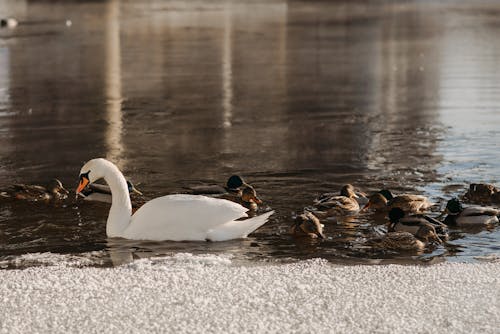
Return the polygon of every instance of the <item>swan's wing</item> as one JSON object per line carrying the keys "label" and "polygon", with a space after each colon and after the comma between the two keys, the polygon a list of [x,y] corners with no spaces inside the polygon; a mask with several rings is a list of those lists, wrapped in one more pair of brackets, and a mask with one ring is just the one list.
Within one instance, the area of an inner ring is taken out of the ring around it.
{"label": "swan's wing", "polygon": [[170,195],[151,200],[145,204],[132,216],[130,224],[124,232],[124,237],[132,239],[159,240],[206,240],[208,231],[218,226],[242,217],[247,217],[246,208],[236,203],[226,200],[197,195]]}
{"label": "swan's wing", "polygon": [[261,215],[253,217],[248,219],[235,221],[230,221],[222,225],[218,226],[212,230],[210,230],[206,238],[211,241],[221,241],[241,238],[245,238],[251,233],[267,222],[268,218],[274,213],[274,211],[270,211]]}

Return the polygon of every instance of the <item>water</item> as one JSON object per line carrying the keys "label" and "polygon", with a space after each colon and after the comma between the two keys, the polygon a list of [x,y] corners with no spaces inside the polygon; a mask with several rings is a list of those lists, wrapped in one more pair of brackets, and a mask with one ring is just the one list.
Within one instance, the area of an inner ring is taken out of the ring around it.
{"label": "water", "polygon": [[383,230],[384,217],[366,215],[325,222],[326,242],[295,240],[286,235],[293,216],[323,192],[337,191],[348,182],[367,192],[386,187],[395,191],[425,194],[443,206],[448,198],[463,193],[470,182],[500,183],[499,135],[500,43],[497,37],[499,5],[488,1],[435,3],[431,1],[381,2],[369,5],[353,2],[272,1],[249,3],[234,1],[122,1],[63,3],[20,1],[0,5],[0,12],[17,17],[21,23],[16,29],[0,29],[0,187],[16,183],[44,183],[55,176],[74,190],[82,163],[97,156],[111,158],[148,198],[182,191],[193,184],[222,184],[230,174],[239,173],[255,187],[267,206],[277,211],[271,221],[246,240],[213,243],[139,242],[105,238],[106,205],[68,202],[56,205],[3,201],[0,206],[0,261],[3,267],[34,265],[15,262],[20,254],[50,252],[89,257],[97,265],[116,265],[143,256],[167,255],[178,252],[231,254],[240,261],[284,261],[320,257],[335,263],[434,263],[444,261],[476,262],[478,258],[499,253],[500,227],[470,231],[455,230],[446,245],[420,253],[373,252],[363,244]]}

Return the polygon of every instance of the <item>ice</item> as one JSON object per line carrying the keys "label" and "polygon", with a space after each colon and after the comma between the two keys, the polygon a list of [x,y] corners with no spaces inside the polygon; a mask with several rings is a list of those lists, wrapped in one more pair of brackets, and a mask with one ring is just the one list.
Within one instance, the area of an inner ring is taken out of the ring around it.
{"label": "ice", "polygon": [[450,263],[428,266],[375,265],[371,266],[337,266],[321,259],[285,264],[255,263],[248,265],[233,261],[230,256],[179,254],[170,257],[143,259],[115,268],[84,267],[84,257],[43,254],[24,255],[29,261],[43,262],[44,266],[32,267],[22,270],[0,270],[0,333],[7,333],[280,333],[497,333],[500,326],[500,263]]}

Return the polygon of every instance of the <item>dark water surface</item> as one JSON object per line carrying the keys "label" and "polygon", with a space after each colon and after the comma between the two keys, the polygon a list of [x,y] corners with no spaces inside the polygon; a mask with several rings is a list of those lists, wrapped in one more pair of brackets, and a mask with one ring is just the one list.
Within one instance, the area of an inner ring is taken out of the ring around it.
{"label": "dark water surface", "polygon": [[448,243],[420,254],[380,253],[366,248],[363,243],[383,230],[384,218],[367,215],[324,222],[328,239],[323,242],[301,242],[286,236],[293,212],[301,212],[319,193],[337,191],[348,182],[368,192],[387,187],[396,192],[424,193],[443,206],[449,197],[463,193],[472,181],[500,183],[500,38],[500,4],[492,1],[448,1],[438,4],[433,1],[370,2],[350,1],[268,1],[247,3],[236,1],[130,1],[82,2],[8,1],[0,6],[0,14],[17,17],[21,23],[16,29],[0,29],[0,187],[16,183],[43,183],[56,176],[74,190],[82,163],[97,156],[115,161],[149,198],[182,191],[192,184],[222,184],[230,174],[239,173],[255,186],[267,206],[277,210],[271,221],[246,240],[212,243],[143,242],[105,239],[106,205],[69,202],[59,206],[6,201],[0,202],[0,263],[5,267],[15,266],[17,255],[39,252],[88,255],[98,265],[118,264],[133,258],[182,252],[233,254],[236,259],[282,261],[319,257],[338,263],[432,263],[442,261],[474,261],[500,252],[500,227],[472,231],[454,230]]}

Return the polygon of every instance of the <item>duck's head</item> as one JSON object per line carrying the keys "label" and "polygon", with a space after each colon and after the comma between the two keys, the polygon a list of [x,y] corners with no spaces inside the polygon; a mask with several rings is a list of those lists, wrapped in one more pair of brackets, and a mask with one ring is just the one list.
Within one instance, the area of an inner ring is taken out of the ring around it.
{"label": "duck's head", "polygon": [[127,180],[126,183],[127,181],[127,186],[130,194],[131,193],[135,193],[142,196],[144,194],[141,191],[137,190],[131,181]]}
{"label": "duck's head", "polygon": [[400,219],[404,218],[405,214],[405,213],[402,209],[398,207],[394,207],[389,211],[388,215],[391,223],[395,223],[399,221]]}
{"label": "duck's head", "polygon": [[440,244],[442,243],[442,241],[437,234],[435,228],[430,224],[426,224],[422,226],[421,226],[417,232],[416,237],[424,241],[429,243]]}
{"label": "duck's head", "polygon": [[120,172],[116,166],[107,160],[102,158],[97,158],[91,160],[84,164],[80,171],[78,188],[76,190],[76,194],[78,194],[89,184],[91,184],[105,176],[107,171],[116,170],[119,174]]}
{"label": "duck's head", "polygon": [[359,197],[355,192],[355,188],[350,184],[346,184],[341,188],[340,195],[343,196],[351,198],[359,198]]}
{"label": "duck's head", "polygon": [[361,211],[365,211],[369,208],[375,209],[373,210],[377,211],[386,209],[388,200],[385,196],[379,192],[374,194],[369,197],[369,201],[367,203],[361,210]]}
{"label": "duck's head", "polygon": [[229,177],[226,184],[226,187],[228,191],[238,191],[240,187],[244,185],[245,183],[243,179],[238,175],[233,175]]}
{"label": "duck's head", "polygon": [[463,211],[463,207],[458,198],[453,198],[448,201],[445,209],[445,213],[447,213],[451,215],[456,215]]}
{"label": "duck's head", "polygon": [[310,212],[305,213],[300,215],[296,217],[294,225],[294,230],[298,230],[304,233],[300,233],[300,234],[312,236],[322,239],[325,239],[323,232],[323,226],[315,215]]}
{"label": "duck's head", "polygon": [[257,197],[255,189],[251,186],[250,185],[246,185],[243,189],[241,193],[241,198],[243,202],[259,204],[262,204],[262,201]]}
{"label": "duck's head", "polygon": [[391,191],[387,189],[383,189],[378,192],[378,193],[385,197],[387,200],[388,201],[394,198],[394,197]]}
{"label": "duck's head", "polygon": [[57,179],[54,179],[50,180],[46,187],[47,191],[54,196],[60,197],[66,197],[69,193],[69,191],[65,189],[61,181]]}

